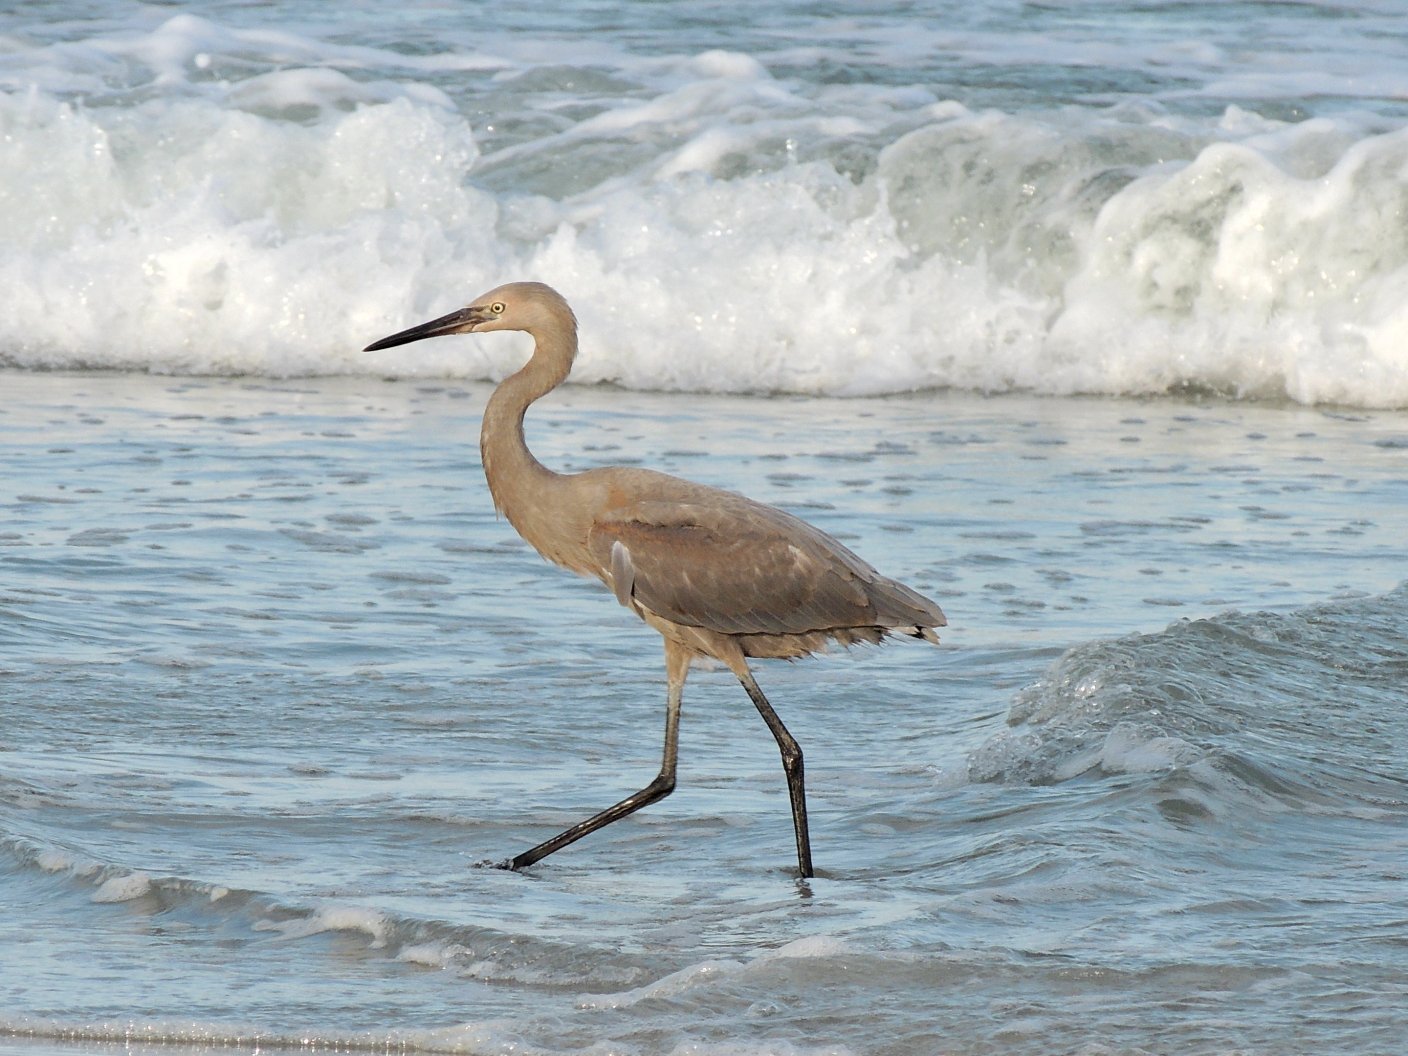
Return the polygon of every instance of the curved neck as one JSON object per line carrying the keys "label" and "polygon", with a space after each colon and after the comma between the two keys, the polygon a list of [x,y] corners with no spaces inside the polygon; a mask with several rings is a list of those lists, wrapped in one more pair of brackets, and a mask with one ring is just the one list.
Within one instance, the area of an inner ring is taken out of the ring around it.
{"label": "curved neck", "polygon": [[570,330],[548,337],[534,332],[535,352],[525,366],[499,384],[486,404],[481,431],[481,453],[483,466],[495,506],[532,543],[523,526],[534,522],[533,511],[547,501],[547,493],[562,477],[542,465],[527,448],[523,427],[525,412],[532,403],[562,383],[569,373],[576,350],[576,334]]}

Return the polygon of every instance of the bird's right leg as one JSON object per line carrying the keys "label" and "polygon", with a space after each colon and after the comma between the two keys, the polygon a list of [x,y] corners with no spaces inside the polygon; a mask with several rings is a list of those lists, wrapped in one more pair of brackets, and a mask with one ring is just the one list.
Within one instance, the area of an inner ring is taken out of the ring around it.
{"label": "bird's right leg", "polygon": [[668,685],[666,725],[662,765],[659,774],[646,787],[599,813],[501,864],[505,868],[516,870],[525,868],[571,843],[668,795],[674,790],[678,747],[678,732],[683,688],[693,654],[686,648],[666,639],[665,646]]}
{"label": "bird's right leg", "polygon": [[780,719],[755,681],[745,661],[741,656],[731,666],[773,735],[779,749],[788,786],[792,810],[800,877],[804,879],[814,876],[809,837],[804,782],[804,761],[801,747]]}

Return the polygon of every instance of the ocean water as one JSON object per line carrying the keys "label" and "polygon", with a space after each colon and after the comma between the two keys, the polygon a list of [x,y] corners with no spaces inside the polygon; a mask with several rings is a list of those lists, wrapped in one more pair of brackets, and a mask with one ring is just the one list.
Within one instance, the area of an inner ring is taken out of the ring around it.
{"label": "ocean water", "polygon": [[471,2],[380,5],[254,4],[230,2],[188,6],[39,2],[0,17],[0,279],[9,294],[0,325],[0,361],[15,366],[271,375],[412,373],[482,379],[502,370],[486,345],[360,356],[368,334],[457,305],[508,276],[529,275],[562,287],[586,324],[579,378],[653,390],[875,394],[950,386],[994,392],[1145,394],[1180,388],[1377,408],[1408,406],[1408,252],[1402,170],[1408,159],[1408,19],[1393,0],[1331,3],[781,3],[765,16],[748,4],[565,3],[518,14]]}
{"label": "ocean water", "polygon": [[[1408,416],[1408,15],[1387,0],[1332,3],[564,3],[543,11],[477,4],[40,3],[0,14],[0,1050],[27,1054],[345,1051],[498,1054],[1397,1054],[1408,1036]],[[777,749],[731,675],[697,670],[686,692],[677,793],[520,874],[475,867],[530,846],[648,781],[658,767],[665,682],[659,640],[596,586],[548,567],[493,513],[474,446],[484,400],[527,351],[518,334],[449,339],[363,355],[364,345],[515,277],[553,282],[577,308],[584,342],[573,380],[529,415],[529,444],[553,467],[643,464],[745,492],[803,515],[945,607],[944,645],[905,642],[756,667],[759,680],[806,751],[817,878],[799,883]]]}

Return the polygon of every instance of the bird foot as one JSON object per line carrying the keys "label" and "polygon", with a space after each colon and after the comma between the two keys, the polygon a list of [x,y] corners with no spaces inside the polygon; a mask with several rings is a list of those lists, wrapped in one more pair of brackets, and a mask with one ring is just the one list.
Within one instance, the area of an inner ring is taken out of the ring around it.
{"label": "bird foot", "polygon": [[514,866],[513,859],[506,859],[499,861],[495,861],[488,859],[472,863],[472,868],[480,869],[493,868],[509,871],[516,871]]}

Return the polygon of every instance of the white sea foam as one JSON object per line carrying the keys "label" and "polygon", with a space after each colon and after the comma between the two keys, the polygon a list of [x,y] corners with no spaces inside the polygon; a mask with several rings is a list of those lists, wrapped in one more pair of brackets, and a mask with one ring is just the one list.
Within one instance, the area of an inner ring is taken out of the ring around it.
{"label": "white sea foam", "polygon": [[152,888],[151,878],[146,872],[136,871],[109,877],[101,883],[92,895],[92,900],[96,903],[111,903],[131,901],[147,894]]}
{"label": "white sea foam", "polygon": [[78,867],[76,860],[70,853],[53,849],[43,849],[35,855],[35,865],[47,872],[55,872],[76,871]]}
{"label": "white sea foam", "polygon": [[815,935],[794,940],[776,949],[765,951],[759,954],[754,963],[776,960],[799,959],[819,959],[843,957],[855,952],[847,943],[833,936],[827,935]]}
{"label": "white sea foam", "polygon": [[405,945],[396,956],[398,960],[435,968],[447,968],[454,964],[468,952],[464,946],[455,943],[428,942],[426,943]]}
{"label": "white sea foam", "polygon": [[735,976],[745,968],[741,962],[725,959],[710,959],[681,969],[651,983],[619,993],[583,995],[576,1000],[576,1007],[583,1009],[618,1009],[632,1006],[644,1000],[673,997],[696,988],[715,984],[721,979]]}
{"label": "white sea foam", "polygon": [[594,42],[587,57],[502,37],[491,50],[450,46],[417,55],[183,15],[127,32],[8,52],[0,63],[0,221],[7,310],[0,319],[0,362],[27,368],[87,367],[226,374],[392,373],[477,378],[500,377],[522,353],[524,343],[462,338],[363,355],[369,340],[454,307],[501,280],[538,277],[562,288],[584,324],[578,379],[657,389],[861,394],[950,386],[992,391],[1155,393],[1189,385],[1243,395],[1367,406],[1408,406],[1408,252],[1395,227],[1408,132],[1366,111],[1288,123],[1232,103],[1216,118],[1180,115],[1153,101],[1069,111],[970,109],[916,85],[825,85],[776,76],[757,56],[723,51],[643,58]]}
{"label": "white sea foam", "polygon": [[380,948],[386,945],[392,924],[385,914],[377,910],[352,905],[331,905],[320,907],[309,915],[280,921],[259,921],[254,926],[255,930],[276,931],[290,939],[299,939],[331,931],[348,931],[362,933],[371,939],[371,948]]}
{"label": "white sea foam", "polygon": [[770,970],[780,961],[815,959],[842,958],[853,951],[846,943],[833,937],[820,935],[797,939],[778,948],[763,950],[747,962],[720,958],[708,959],[685,967],[652,982],[623,992],[585,995],[577,999],[576,1006],[583,1009],[618,1009],[630,1007],[648,999],[671,998],[696,989],[717,986],[721,981]]}

